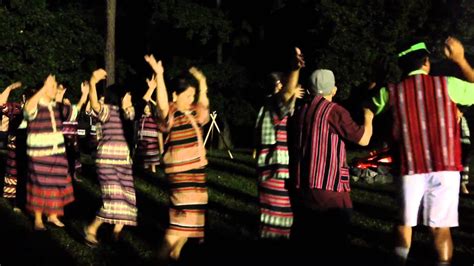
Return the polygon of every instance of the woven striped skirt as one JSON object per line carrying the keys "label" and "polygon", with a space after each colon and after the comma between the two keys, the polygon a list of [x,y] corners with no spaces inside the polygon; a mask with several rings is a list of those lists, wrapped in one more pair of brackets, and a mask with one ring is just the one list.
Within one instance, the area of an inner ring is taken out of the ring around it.
{"label": "woven striped skirt", "polygon": [[56,214],[60,216],[64,214],[64,206],[74,201],[74,196],[71,177],[68,174],[68,166],[65,154],[58,154],[58,155],[35,157],[28,157],[28,173],[26,209],[33,212],[39,211],[47,215]]}
{"label": "woven striped skirt", "polygon": [[159,165],[160,163],[160,151],[158,141],[158,137],[143,136],[143,138],[139,141],[138,148],[138,155],[140,158],[140,162],[142,162],[145,167],[147,167],[151,165]]}
{"label": "woven striped skirt", "polygon": [[260,238],[289,238],[292,224],[293,224],[293,213],[291,207],[290,199],[288,191],[285,187],[285,180],[269,178],[267,180],[259,182],[259,189],[260,211],[261,214],[260,219],[261,224],[260,231]]}
{"label": "woven striped skirt", "polygon": [[107,223],[113,224],[136,225],[137,216],[136,199],[131,165],[118,165],[98,164],[97,167],[98,178],[99,178],[102,195],[103,204],[97,215],[97,219]]}
{"label": "woven striped skirt", "polygon": [[201,168],[180,173],[169,174],[167,175],[170,186],[170,211],[169,209],[170,224],[166,234],[197,238],[204,238],[205,216],[208,200],[208,194],[206,184],[206,178],[205,169]]}
{"label": "woven striped skirt", "polygon": [[9,142],[7,146],[7,153],[6,170],[4,182],[4,186],[3,197],[6,198],[16,198],[17,177],[18,175],[17,170],[16,155],[16,151],[15,138],[10,136],[9,137]]}

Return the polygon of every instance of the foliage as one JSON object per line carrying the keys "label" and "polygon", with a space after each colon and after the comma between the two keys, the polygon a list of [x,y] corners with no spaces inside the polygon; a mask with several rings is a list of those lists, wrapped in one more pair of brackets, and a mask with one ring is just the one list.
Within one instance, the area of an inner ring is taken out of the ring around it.
{"label": "foliage", "polygon": [[7,86],[11,81],[21,80],[25,86],[31,87],[41,83],[49,73],[55,74],[60,82],[74,88],[75,94],[80,94],[79,85],[83,78],[87,78],[90,72],[97,64],[97,60],[102,52],[103,40],[85,20],[85,10],[79,9],[75,6],[61,8],[49,6],[46,0],[27,1],[23,0],[0,1],[0,54],[0,86]]}
{"label": "foliage", "polygon": [[[467,51],[472,51],[468,42],[473,38],[473,31],[470,23],[474,9],[473,1],[442,1],[412,0],[394,1],[390,0],[346,1],[312,0],[314,1],[299,1],[295,12],[293,6],[285,6],[279,17],[289,16],[291,22],[296,20],[292,19],[298,16],[311,18],[288,23],[291,30],[303,28],[295,39],[302,42],[303,51],[307,56],[308,65],[311,69],[318,68],[325,68],[332,69],[335,73],[338,85],[340,98],[345,98],[349,95],[352,88],[374,79],[374,64],[383,57],[389,63],[388,74],[388,81],[395,81],[399,79],[395,56],[398,43],[407,39],[420,38],[425,40],[432,48],[434,62],[442,60],[442,45],[446,37],[453,34],[467,42]],[[282,31],[283,36],[288,34]]]}
{"label": "foliage", "polygon": [[217,39],[225,42],[229,41],[229,36],[232,30],[231,24],[225,13],[223,11],[216,8],[211,8],[201,4],[196,3],[192,1],[180,0],[167,0],[163,1],[154,1],[156,11],[153,16],[153,23],[165,23],[170,25],[177,30],[183,30],[186,37],[190,40],[197,39],[203,44],[205,44],[216,38]]}

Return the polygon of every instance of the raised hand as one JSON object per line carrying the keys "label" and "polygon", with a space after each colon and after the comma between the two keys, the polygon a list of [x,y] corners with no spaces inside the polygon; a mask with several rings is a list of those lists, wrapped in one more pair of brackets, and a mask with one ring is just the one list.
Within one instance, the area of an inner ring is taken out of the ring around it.
{"label": "raised hand", "polygon": [[81,92],[82,94],[86,94],[89,93],[89,83],[86,79],[86,81],[83,81],[81,84]]}
{"label": "raised hand", "polygon": [[194,77],[195,78],[200,82],[206,81],[206,77],[205,76],[202,72],[203,71],[201,71],[195,67],[191,67],[189,70],[189,71]]}
{"label": "raised hand", "polygon": [[299,83],[295,89],[295,97],[296,99],[300,99],[303,98],[305,91]]}
{"label": "raised hand", "polygon": [[22,85],[22,83],[20,82],[16,82],[14,83],[13,83],[7,87],[7,89],[14,90],[21,87]]}
{"label": "raised hand", "polygon": [[305,67],[305,63],[303,55],[301,51],[298,47],[295,47],[296,57],[295,67],[298,69]]}
{"label": "raised hand", "polygon": [[91,82],[94,82],[95,84],[102,80],[106,78],[107,74],[107,72],[103,69],[98,69],[94,71],[91,78]]}
{"label": "raised hand", "polygon": [[58,87],[58,88],[55,98],[56,102],[62,102],[64,95],[66,91],[66,87],[65,89],[61,83]]}
{"label": "raised hand", "polygon": [[63,104],[66,105],[70,106],[71,104],[70,100],[68,98],[64,98],[63,100]]}
{"label": "raised hand", "polygon": [[445,42],[444,52],[447,58],[455,62],[460,62],[465,59],[464,58],[464,48],[461,42],[457,39],[453,37],[448,37]]}
{"label": "raised hand", "polygon": [[152,68],[156,74],[163,74],[164,70],[161,60],[160,61],[156,61],[155,57],[151,54],[150,55],[146,55],[144,56],[145,60]]}
{"label": "raised hand", "polygon": [[155,89],[157,87],[156,76],[154,75],[150,78],[152,79],[148,79],[147,77],[146,81],[148,85],[148,88]]}
{"label": "raised hand", "polygon": [[124,96],[122,100],[122,104],[124,108],[130,107],[132,104],[131,97],[132,97],[130,92],[127,92]]}

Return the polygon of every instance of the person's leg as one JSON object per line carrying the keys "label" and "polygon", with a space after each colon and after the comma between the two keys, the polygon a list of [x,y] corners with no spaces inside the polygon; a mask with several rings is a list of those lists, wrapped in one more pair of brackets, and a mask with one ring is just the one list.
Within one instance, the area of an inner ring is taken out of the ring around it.
{"label": "person's leg", "polygon": [[180,256],[182,248],[183,248],[185,243],[186,243],[188,238],[184,236],[175,235],[167,233],[166,233],[164,237],[163,242],[161,246],[158,251],[158,258],[163,261],[168,261],[168,259],[178,260]]}
{"label": "person's leg", "polygon": [[114,241],[117,241],[119,238],[119,236],[124,226],[124,224],[115,224],[113,231],[113,237]]}
{"label": "person's leg", "polygon": [[35,211],[34,214],[34,229],[37,230],[41,231],[42,230],[46,230],[46,226],[45,228],[42,218],[42,212],[40,211]]}
{"label": "person's leg", "polygon": [[84,231],[85,237],[86,242],[92,245],[97,245],[98,243],[98,241],[96,237],[98,229],[102,224],[103,222],[96,217],[94,221],[89,225],[84,227]]}
{"label": "person's leg", "polygon": [[449,227],[438,227],[436,228],[430,228],[433,235],[434,241],[434,246],[436,251],[438,255],[438,261],[441,263],[447,263],[448,266],[451,261],[453,253],[453,244],[451,235]]}
{"label": "person's leg", "polygon": [[59,219],[57,214],[49,214],[47,220],[48,222],[53,224],[59,227],[63,227],[65,226]]}
{"label": "person's leg", "polygon": [[412,227],[417,225],[419,208],[426,189],[426,175],[422,174],[416,175],[408,175],[402,176],[400,181],[401,197],[400,201],[401,207],[401,215],[400,224],[395,226],[395,245],[394,250],[395,260],[395,264],[400,265],[405,265],[410,250],[412,238]]}
{"label": "person's leg", "polygon": [[401,265],[405,265],[410,250],[412,237],[412,226],[399,225],[395,227],[395,251],[394,249],[397,264]]}
{"label": "person's leg", "polygon": [[426,211],[425,210],[423,220],[424,225],[429,226],[433,235],[434,247],[438,256],[438,263],[441,265],[449,265],[453,252],[453,244],[450,231],[450,227],[458,226],[458,215],[459,193],[460,185],[459,172],[455,171],[444,171],[440,172],[434,172],[430,181],[430,189],[424,203]]}
{"label": "person's leg", "polygon": [[178,260],[180,257],[182,249],[186,243],[188,239],[187,237],[181,236],[177,238],[173,237],[170,240],[174,243],[169,246],[171,246],[171,250],[169,254],[170,259],[174,260]]}

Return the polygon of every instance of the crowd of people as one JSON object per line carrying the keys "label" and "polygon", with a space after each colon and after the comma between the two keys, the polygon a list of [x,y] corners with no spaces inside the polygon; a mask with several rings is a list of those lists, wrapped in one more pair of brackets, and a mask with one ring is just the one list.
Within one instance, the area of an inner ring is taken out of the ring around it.
{"label": "crowd of people", "polygon": [[[399,216],[395,221],[395,242],[392,262],[397,265],[405,265],[410,251],[413,227],[419,223],[430,228],[437,257],[438,265],[450,265],[454,248],[449,228],[458,226],[458,208],[460,188],[466,194],[469,171],[468,161],[461,158],[469,158],[469,130],[457,106],[474,105],[474,71],[465,58],[463,44],[458,40],[451,37],[445,40],[445,55],[461,69],[466,80],[448,76],[430,76],[430,53],[425,43],[420,41],[411,41],[400,45],[397,57],[403,76],[400,82],[379,84],[371,89],[363,103],[363,124],[356,123],[347,110],[332,101],[337,89],[333,71],[326,69],[315,69],[310,76],[309,84],[304,95],[298,85],[299,70],[304,64],[300,50],[296,50],[293,70],[288,74],[272,73],[269,78],[271,92],[260,111],[256,125],[258,146],[256,150],[260,206],[260,237],[266,239],[293,239],[299,254],[312,258],[317,250],[319,257],[341,262],[348,251],[348,234],[353,207],[350,195],[349,171],[346,159],[346,142],[365,146],[369,144],[373,131],[372,125],[374,117],[385,112],[393,119],[389,143],[394,161],[393,165],[398,194]],[[461,134],[463,143],[465,148],[461,151]]]}
{"label": "crowd of people", "polygon": [[[469,146],[461,150],[461,144],[470,145],[468,127],[457,106],[474,104],[474,71],[465,58],[463,45],[456,38],[448,38],[445,43],[445,56],[459,66],[467,81],[447,76],[430,76],[429,51],[424,42],[407,43],[397,54],[404,78],[398,83],[387,83],[372,90],[363,103],[363,123],[358,125],[347,110],[332,100],[337,92],[335,75],[329,69],[316,69],[310,74],[308,87],[303,89],[300,84],[300,71],[305,65],[301,49],[295,48],[291,71],[287,73],[271,73],[266,83],[271,92],[265,99],[256,121],[256,157],[260,210],[260,238],[294,242],[300,253],[310,255],[316,250],[329,258],[348,251],[348,234],[353,206],[350,195],[350,179],[346,156],[346,143],[368,146],[373,133],[373,118],[381,113],[390,112],[393,119],[391,142],[399,192],[400,218],[396,223],[396,244],[394,248],[394,261],[402,265],[406,262],[410,250],[412,229],[419,221],[431,229],[439,265],[449,265],[454,251],[449,228],[458,226],[458,207],[460,187],[467,194],[468,162],[460,159],[469,152]],[[149,54],[144,58],[155,74],[147,81],[148,88],[142,99],[132,100],[131,92],[114,84],[107,87],[99,95],[97,85],[108,76],[104,69],[96,69],[89,79],[81,84],[81,96],[77,104],[64,97],[66,88],[57,81],[54,75],[49,75],[40,88],[26,90],[19,103],[8,101],[11,92],[22,87],[20,82],[12,83],[0,94],[0,108],[2,115],[2,132],[7,150],[3,197],[11,200],[13,211],[25,211],[33,215],[33,228],[37,231],[47,230],[44,221],[58,227],[66,226],[61,220],[66,205],[74,201],[74,182],[81,182],[77,172],[81,169],[78,137],[85,134],[78,126],[78,116],[85,115],[90,123],[89,135],[102,197],[102,205],[94,220],[83,228],[84,243],[91,247],[98,247],[97,231],[103,223],[113,224],[112,239],[118,240],[124,226],[137,226],[137,207],[132,166],[137,164],[155,173],[161,165],[169,184],[169,224],[158,253],[159,258],[178,260],[189,237],[204,241],[208,194],[206,186],[206,153],[202,136],[202,127],[210,120],[206,76],[194,66],[165,85],[163,64]],[[127,141],[125,129],[128,121],[136,121],[137,132],[133,146]],[[25,190],[24,204],[20,192],[23,186]]]}
{"label": "crowd of people", "polygon": [[[44,220],[54,226],[65,227],[61,220],[65,206],[74,201],[74,190],[73,181],[82,182],[76,174],[81,168],[78,141],[79,135],[85,135],[84,129],[78,128],[78,114],[86,115],[90,122],[89,139],[102,197],[102,205],[94,220],[83,228],[84,243],[91,247],[98,247],[97,231],[103,223],[113,224],[112,240],[117,241],[124,226],[137,226],[137,211],[132,162],[155,173],[162,161],[170,186],[170,223],[159,252],[163,258],[178,259],[182,248],[189,237],[203,239],[207,195],[205,167],[207,163],[202,138],[202,126],[209,121],[209,101],[207,97],[207,85],[205,75],[195,67],[171,80],[170,100],[167,93],[161,61],[157,62],[153,55],[146,55],[145,59],[154,71],[153,77],[147,80],[148,88],[140,101],[132,101],[131,92],[115,84],[106,87],[100,96],[96,85],[107,77],[106,70],[98,69],[93,72],[90,79],[81,84],[81,96],[78,102],[73,104],[65,96],[66,88],[57,81],[54,75],[49,75],[38,90],[30,90],[22,96],[20,103],[7,101],[12,90],[22,87],[19,81],[7,87],[0,96],[0,104],[2,112],[2,126],[6,142],[7,156],[3,197],[9,199],[15,212],[19,212],[23,209],[34,216],[33,229],[37,231],[47,231]],[[125,129],[129,120],[137,122],[137,136],[131,145],[127,140]],[[131,149],[136,150],[132,156]]]}

